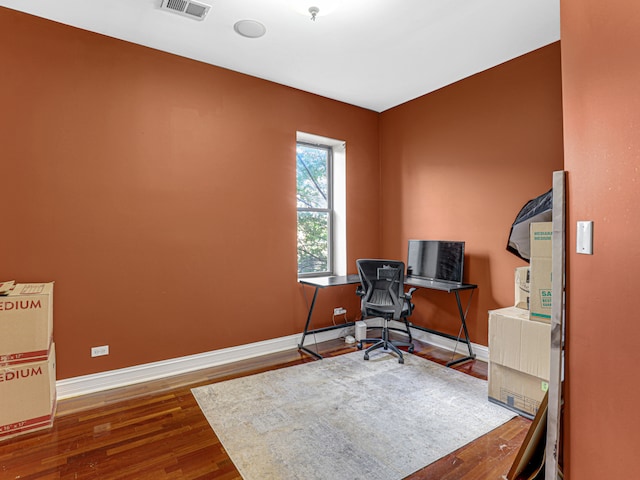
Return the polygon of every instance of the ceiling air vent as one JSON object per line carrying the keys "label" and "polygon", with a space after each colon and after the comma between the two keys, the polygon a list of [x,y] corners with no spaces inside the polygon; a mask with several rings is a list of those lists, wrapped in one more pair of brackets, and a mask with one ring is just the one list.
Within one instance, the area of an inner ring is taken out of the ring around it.
{"label": "ceiling air vent", "polygon": [[167,10],[177,14],[197,20],[203,20],[207,14],[211,7],[212,6],[191,0],[162,0],[161,9]]}

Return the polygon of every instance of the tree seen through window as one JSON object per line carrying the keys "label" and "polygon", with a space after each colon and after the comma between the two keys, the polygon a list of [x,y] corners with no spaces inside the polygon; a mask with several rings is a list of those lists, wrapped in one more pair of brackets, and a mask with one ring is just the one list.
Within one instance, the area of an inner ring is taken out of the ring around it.
{"label": "tree seen through window", "polygon": [[331,151],[330,147],[310,145],[298,142],[296,151],[297,169],[297,240],[298,274],[312,274],[331,273],[331,214],[332,210],[331,191]]}

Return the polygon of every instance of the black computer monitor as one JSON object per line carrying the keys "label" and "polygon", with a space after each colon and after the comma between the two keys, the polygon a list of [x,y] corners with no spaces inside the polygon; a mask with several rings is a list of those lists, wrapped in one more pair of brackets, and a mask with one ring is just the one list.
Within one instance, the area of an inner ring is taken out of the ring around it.
{"label": "black computer monitor", "polygon": [[459,283],[463,283],[464,259],[464,254],[465,242],[455,241],[417,240],[409,240],[408,245],[407,270],[408,275],[439,281]]}

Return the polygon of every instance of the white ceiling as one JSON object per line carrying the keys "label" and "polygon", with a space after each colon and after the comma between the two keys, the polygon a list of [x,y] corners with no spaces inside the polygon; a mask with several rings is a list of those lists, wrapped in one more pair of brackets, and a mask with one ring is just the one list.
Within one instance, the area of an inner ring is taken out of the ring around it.
{"label": "white ceiling", "polygon": [[[0,5],[59,22],[254,76],[379,112],[383,111],[558,40],[560,36],[559,0],[199,0],[212,6],[206,18],[198,21],[160,9],[161,0],[0,0]],[[233,25],[242,18],[256,20],[266,25],[267,35],[257,39],[244,38],[234,32]],[[311,21],[307,9],[316,5],[321,9],[316,21]]]}

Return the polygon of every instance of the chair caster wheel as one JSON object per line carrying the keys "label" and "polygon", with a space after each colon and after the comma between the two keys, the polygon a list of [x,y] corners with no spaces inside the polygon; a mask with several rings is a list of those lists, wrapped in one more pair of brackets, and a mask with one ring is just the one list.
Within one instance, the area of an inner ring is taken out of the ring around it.
{"label": "chair caster wheel", "polygon": [[361,350],[363,346],[361,342],[360,341],[357,345],[358,350]]}
{"label": "chair caster wheel", "polygon": [[369,355],[367,354],[364,355],[364,360],[369,360]]}
{"label": "chair caster wheel", "polygon": [[414,347],[409,347],[408,350],[409,353],[413,353],[414,351]]}
{"label": "chair caster wheel", "polygon": [[404,364],[404,360],[403,358],[399,358],[399,362],[400,364]]}

